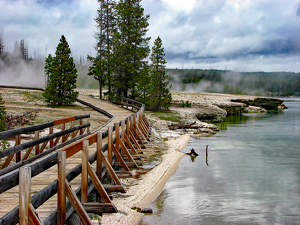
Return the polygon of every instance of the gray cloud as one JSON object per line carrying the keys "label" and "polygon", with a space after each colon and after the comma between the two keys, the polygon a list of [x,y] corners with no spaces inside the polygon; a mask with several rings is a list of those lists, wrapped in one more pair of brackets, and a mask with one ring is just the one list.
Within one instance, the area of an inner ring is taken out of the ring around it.
{"label": "gray cloud", "polygon": [[[247,0],[243,1],[231,0],[143,0],[142,4],[146,13],[150,15],[148,35],[152,37],[151,44],[158,35],[162,38],[165,50],[169,68],[175,67],[198,68],[208,69],[209,68],[248,71],[264,70],[269,71],[279,70],[286,71],[300,71],[300,4],[299,0]],[[96,0],[45,1],[39,0],[0,0],[0,28],[3,32],[3,38],[8,50],[13,51],[14,42],[23,39],[28,43],[29,53],[32,57],[34,49],[44,53],[53,53],[61,35],[65,35],[69,43],[72,52],[75,57],[80,55],[95,54],[93,47],[95,43],[94,33],[96,29],[94,19],[98,5]]]}

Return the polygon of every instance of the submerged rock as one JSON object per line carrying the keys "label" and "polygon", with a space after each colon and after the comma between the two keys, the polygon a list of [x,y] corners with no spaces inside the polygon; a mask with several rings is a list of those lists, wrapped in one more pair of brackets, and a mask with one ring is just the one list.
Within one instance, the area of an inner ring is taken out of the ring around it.
{"label": "submerged rock", "polygon": [[267,110],[271,110],[278,109],[278,108],[284,101],[280,99],[272,98],[256,98],[252,104],[252,106],[256,106],[261,107]]}
{"label": "submerged rock", "polygon": [[267,110],[263,108],[254,106],[247,106],[249,107],[244,107],[246,108],[242,111],[245,113],[263,113],[267,112]]}

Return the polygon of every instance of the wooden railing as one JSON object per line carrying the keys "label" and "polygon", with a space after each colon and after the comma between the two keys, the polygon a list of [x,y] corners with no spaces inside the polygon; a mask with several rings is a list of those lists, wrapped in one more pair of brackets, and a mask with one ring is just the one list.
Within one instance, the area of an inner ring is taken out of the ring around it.
{"label": "wooden railing", "polygon": [[[31,126],[0,132],[0,140],[15,140],[15,145],[4,150],[0,151],[0,159],[3,158],[5,159],[0,171],[0,175],[1,175],[21,166],[36,159],[38,157],[49,153],[49,151],[43,154],[42,154],[47,147],[51,149],[50,151],[56,150],[55,146],[61,147],[60,143],[64,143],[68,141],[68,139],[73,139],[79,134],[80,136],[84,134],[84,132],[90,133],[90,125],[89,120],[90,116],[88,113],[87,115],[75,116],[63,119],[61,119],[42,124]],[[33,140],[21,143],[21,135],[27,134],[31,134],[34,133]],[[40,138],[40,132],[47,128],[49,129],[49,135]],[[61,130],[60,132],[54,132],[54,128],[58,127],[59,125]],[[88,120],[85,124],[83,122],[84,118]],[[74,126],[76,121],[78,121],[78,125]],[[30,155],[32,160],[28,160]],[[13,162],[14,155],[16,160]],[[67,130],[66,127],[71,127]],[[35,151],[31,150],[35,149]]]}
{"label": "wooden railing", "polygon": [[[142,106],[136,114],[116,123],[105,131],[91,134],[85,137],[55,151],[42,158],[36,160],[19,169],[16,169],[0,176],[0,194],[19,184],[19,189],[20,201],[19,206],[9,212],[0,219],[0,225],[5,224],[28,224],[28,221],[33,224],[64,224],[67,217],[75,210],[84,224],[91,224],[91,221],[87,214],[89,212],[99,213],[116,212],[116,208],[112,203],[106,191],[117,191],[126,192],[119,179],[121,175],[132,176],[129,168],[138,168],[136,160],[140,158],[138,154],[142,153],[142,149],[146,147],[144,145],[149,139],[149,123],[144,113],[144,107]],[[58,170],[57,179],[31,197],[30,196],[30,179],[57,164]],[[42,222],[36,213],[36,209],[43,204],[57,193],[58,208],[51,215]],[[82,163],[67,172],[66,171],[66,160],[75,154],[82,150]],[[86,196],[95,189],[100,197],[100,202],[89,203]],[[81,173],[81,186],[74,192],[70,186],[70,182]],[[96,152],[92,154],[89,153],[89,149],[92,144],[96,144]],[[104,178],[109,174],[113,182],[113,185],[106,183]],[[90,166],[95,163],[96,171],[94,172]],[[102,153],[107,152],[107,157]],[[105,138],[107,143],[103,144]],[[116,168],[120,168],[119,172]]]}
{"label": "wooden railing", "polygon": [[127,108],[128,109],[132,108],[131,109],[132,111],[136,111],[137,112],[141,109],[145,107],[144,104],[134,100],[127,98],[122,97],[123,102],[121,102],[121,105]]}

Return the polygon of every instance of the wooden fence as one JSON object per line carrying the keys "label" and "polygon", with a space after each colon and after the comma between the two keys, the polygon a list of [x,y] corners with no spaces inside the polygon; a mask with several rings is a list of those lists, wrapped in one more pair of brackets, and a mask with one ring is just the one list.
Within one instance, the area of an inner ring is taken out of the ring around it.
{"label": "wooden fence", "polygon": [[[67,118],[57,120],[42,124],[15,129],[2,132],[0,132],[0,140],[15,140],[15,145],[4,150],[0,151],[0,159],[3,158],[5,159],[0,171],[0,175],[4,174],[29,162],[31,162],[37,158],[47,154],[52,151],[62,146],[63,143],[67,144],[68,139],[72,139],[72,142],[75,137],[79,135],[79,139],[85,132],[90,133],[90,125],[89,121],[90,116],[88,113],[87,115],[75,116]],[[21,135],[25,134],[34,134],[33,140],[21,143]],[[49,129],[49,135],[40,138],[40,132],[47,128]],[[59,125],[61,130],[60,132],[54,132],[54,128],[58,127]],[[76,121],[79,123],[78,126],[74,126]],[[44,151],[47,147],[51,149],[45,152]],[[85,124],[84,119],[88,120]],[[14,155],[16,160],[13,162]],[[65,128],[70,127],[69,130]],[[31,158],[29,159],[30,154]],[[35,151],[31,150],[35,149]]]}
{"label": "wooden fence", "polygon": [[[21,168],[12,170],[0,176],[0,192],[1,194],[19,184],[19,206],[15,208],[0,218],[0,225],[5,224],[65,224],[66,220],[71,214],[75,210],[84,224],[91,224],[91,221],[87,213],[91,212],[96,213],[112,213],[118,211],[111,201],[106,191],[114,192],[112,191],[127,192],[120,181],[120,176],[132,176],[130,168],[138,168],[138,164],[136,160],[140,159],[140,155],[145,144],[149,139],[149,123],[144,113],[144,105],[141,104],[141,108],[136,114],[114,124],[104,131],[90,134],[85,137],[70,144],[54,151],[45,156],[27,164]],[[31,178],[47,171],[57,164],[57,179],[31,197]],[[57,196],[57,209],[42,222],[35,210],[56,194]],[[67,172],[66,167],[66,160],[81,151],[82,155],[81,164],[79,164]],[[81,186],[74,191],[70,186],[70,182],[79,175],[81,175]],[[87,196],[95,189],[99,197],[97,202],[88,202]],[[6,152],[18,153],[22,148],[16,147]],[[91,154],[90,149],[92,145],[96,145],[96,151]],[[35,141],[29,148],[36,145]],[[65,137],[65,132],[60,137]],[[107,177],[111,179],[109,183]],[[81,126],[77,129],[83,129]],[[91,169],[95,166],[95,170]]]}

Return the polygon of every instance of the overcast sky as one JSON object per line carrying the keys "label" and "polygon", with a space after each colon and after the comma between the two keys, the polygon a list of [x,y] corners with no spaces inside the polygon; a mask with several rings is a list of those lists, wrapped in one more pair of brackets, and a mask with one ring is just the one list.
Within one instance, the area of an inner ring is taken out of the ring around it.
{"label": "overcast sky", "polygon": [[[239,71],[289,71],[300,72],[300,0],[143,0],[142,4],[146,13],[150,15],[148,36],[152,37],[151,45],[157,36],[161,36],[165,50],[168,68],[178,68],[225,69]],[[30,56],[34,58],[34,51],[44,56],[50,53],[53,54],[62,34],[65,36],[75,57],[95,54],[94,46],[95,40],[93,36],[96,29],[94,20],[98,4],[96,0],[67,0],[63,1],[55,0],[0,0],[0,30],[3,36],[5,46],[7,51],[13,51],[15,42],[24,39],[28,46]]]}

